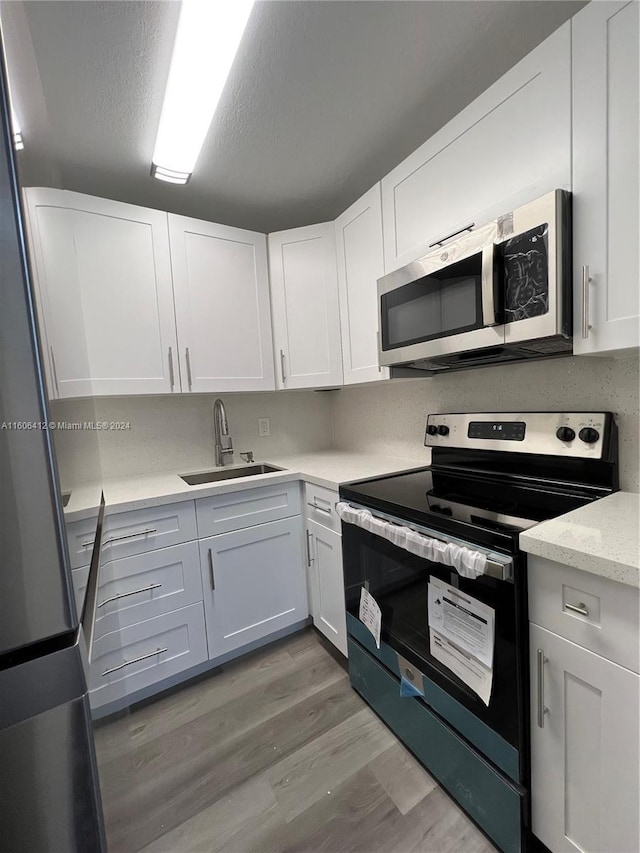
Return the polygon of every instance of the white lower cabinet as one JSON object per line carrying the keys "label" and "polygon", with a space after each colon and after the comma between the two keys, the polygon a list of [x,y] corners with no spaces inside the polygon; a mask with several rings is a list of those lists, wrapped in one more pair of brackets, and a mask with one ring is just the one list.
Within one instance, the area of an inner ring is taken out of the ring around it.
{"label": "white lower cabinet", "polygon": [[209,648],[209,658],[213,659],[302,621],[309,615],[303,564],[301,517],[298,515],[202,539],[199,544],[204,594],[204,602]]}
{"label": "white lower cabinet", "polygon": [[90,701],[93,709],[115,702],[167,679],[206,661],[208,657],[202,601],[187,607],[128,626],[104,635],[94,642],[91,666],[90,689]]}
{"label": "white lower cabinet", "polygon": [[639,804],[639,704],[640,676],[538,625],[530,624],[531,691],[532,825],[534,834],[554,853],[565,851],[584,851],[604,853],[634,853],[640,849]]}
{"label": "white lower cabinet", "polygon": [[311,607],[314,625],[347,657],[347,647],[346,617],[342,560],[342,538],[340,534],[313,520],[307,520],[308,550],[308,564],[310,573]]}

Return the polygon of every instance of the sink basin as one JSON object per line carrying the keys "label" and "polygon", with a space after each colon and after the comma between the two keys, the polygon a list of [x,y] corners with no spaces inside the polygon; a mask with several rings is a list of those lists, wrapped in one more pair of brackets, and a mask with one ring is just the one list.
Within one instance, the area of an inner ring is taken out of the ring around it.
{"label": "sink basin", "polygon": [[271,473],[281,471],[286,469],[272,465],[266,464],[254,464],[239,468],[218,468],[212,471],[185,475],[180,475],[182,480],[189,485],[198,485],[207,483]]}

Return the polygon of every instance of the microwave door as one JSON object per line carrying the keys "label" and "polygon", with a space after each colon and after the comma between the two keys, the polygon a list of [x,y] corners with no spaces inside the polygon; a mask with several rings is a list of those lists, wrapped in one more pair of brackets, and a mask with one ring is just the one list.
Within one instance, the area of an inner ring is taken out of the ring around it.
{"label": "microwave door", "polygon": [[484,232],[472,235],[385,277],[378,282],[380,335],[379,356],[381,365],[395,365],[502,345],[504,341],[503,329],[497,323],[494,265],[494,243]]}

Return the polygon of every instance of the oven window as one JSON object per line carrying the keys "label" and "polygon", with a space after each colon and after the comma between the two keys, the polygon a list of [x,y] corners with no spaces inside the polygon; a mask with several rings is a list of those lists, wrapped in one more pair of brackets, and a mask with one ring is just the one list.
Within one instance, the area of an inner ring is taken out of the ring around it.
{"label": "oven window", "polygon": [[382,319],[382,350],[389,350],[482,327],[482,252],[389,292],[381,297]]}
{"label": "oven window", "polygon": [[547,314],[549,310],[549,266],[548,243],[548,225],[545,224],[511,238],[501,245],[499,250],[501,254],[504,278],[505,322],[512,322]]}
{"label": "oven window", "polygon": [[[453,570],[411,554],[383,539],[353,525],[345,524],[343,528],[343,555],[347,611],[358,620],[361,589],[364,584],[380,606],[382,614],[381,638],[396,652],[416,666],[420,671],[471,711],[513,745],[519,748],[518,684],[519,680],[517,629],[518,592],[515,584],[487,577],[471,580],[462,578]],[[437,578],[495,609],[495,635],[492,694],[488,706],[447,667],[431,655],[430,647],[428,601],[428,586],[430,578]]]}

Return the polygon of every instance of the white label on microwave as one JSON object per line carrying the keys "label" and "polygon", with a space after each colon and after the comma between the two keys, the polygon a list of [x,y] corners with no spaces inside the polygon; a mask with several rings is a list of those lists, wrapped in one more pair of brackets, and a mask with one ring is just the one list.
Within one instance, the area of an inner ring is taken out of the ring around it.
{"label": "white label on microwave", "polygon": [[491,668],[493,663],[495,610],[484,603],[432,576],[428,585],[428,605],[429,625],[431,629],[446,638],[461,650],[477,659],[486,667]]}
{"label": "white label on microwave", "polygon": [[513,225],[513,212],[510,212],[498,218],[497,223],[497,238],[499,242],[511,236],[514,230]]}
{"label": "white label on microwave", "polygon": [[381,617],[381,611],[379,606],[372,595],[362,586],[359,610],[359,619],[371,633],[375,640],[377,649],[380,649]]}

